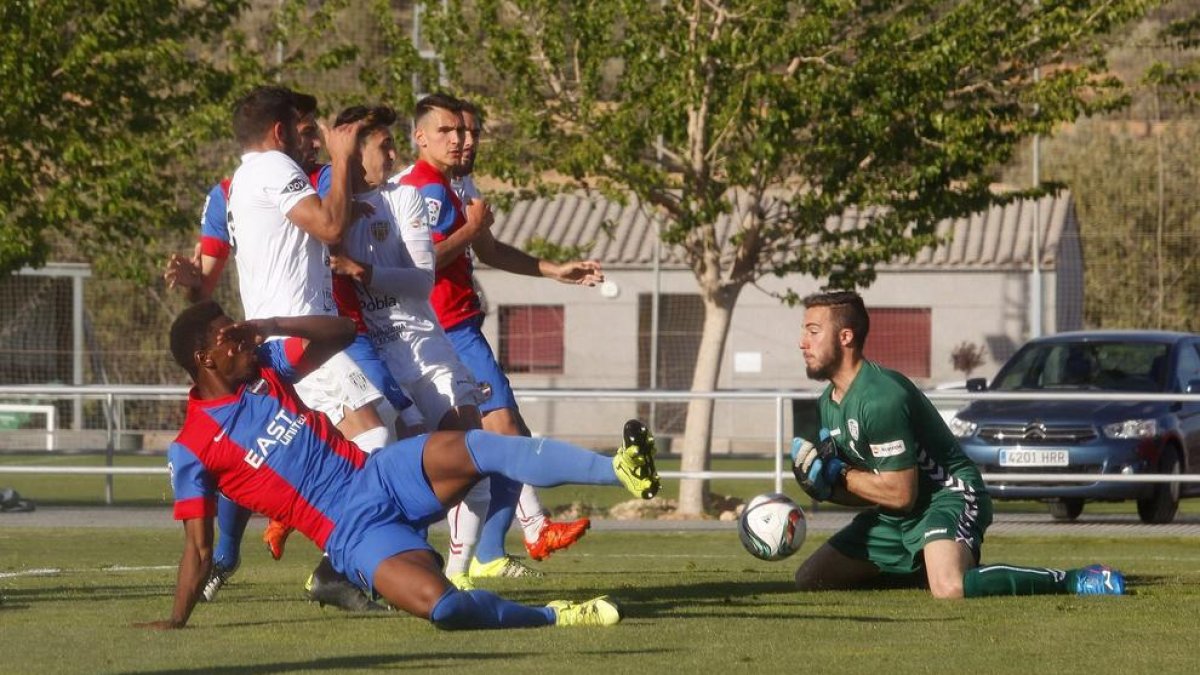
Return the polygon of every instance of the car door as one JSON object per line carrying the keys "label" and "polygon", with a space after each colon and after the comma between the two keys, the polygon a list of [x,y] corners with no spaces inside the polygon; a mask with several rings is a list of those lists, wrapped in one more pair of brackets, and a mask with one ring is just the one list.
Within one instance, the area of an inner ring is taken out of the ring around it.
{"label": "car door", "polygon": [[[1181,431],[1184,437],[1185,473],[1192,473],[1200,464],[1200,402],[1185,401],[1179,403],[1176,414],[1179,420]],[[1182,345],[1176,362],[1176,368],[1172,374],[1171,391],[1186,392],[1190,381],[1200,380],[1200,340],[1190,340]],[[1184,488],[1196,489],[1195,484]]]}

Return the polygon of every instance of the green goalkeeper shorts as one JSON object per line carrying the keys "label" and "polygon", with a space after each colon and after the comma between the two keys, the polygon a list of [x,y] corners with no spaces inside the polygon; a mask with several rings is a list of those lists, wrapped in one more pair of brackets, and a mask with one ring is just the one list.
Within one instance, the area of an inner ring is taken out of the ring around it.
{"label": "green goalkeeper shorts", "polygon": [[920,513],[901,516],[882,514],[876,508],[862,512],[847,526],[833,535],[828,542],[842,554],[852,558],[870,561],[886,574],[910,574],[923,569],[921,551],[928,542],[942,540],[958,541],[969,547],[978,563],[985,531],[992,521],[993,511],[990,496],[982,492],[958,492],[942,490],[934,494],[928,506]]}

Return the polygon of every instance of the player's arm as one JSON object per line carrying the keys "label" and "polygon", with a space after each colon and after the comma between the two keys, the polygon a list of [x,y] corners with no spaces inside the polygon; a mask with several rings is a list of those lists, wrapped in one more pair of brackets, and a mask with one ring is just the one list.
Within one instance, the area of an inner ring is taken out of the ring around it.
{"label": "player's arm", "polygon": [[286,216],[300,228],[323,243],[331,245],[340,243],[345,231],[353,223],[350,171],[351,162],[357,161],[358,148],[357,135],[362,122],[356,122],[329,129],[322,125],[326,146],[331,158],[332,174],[329,192],[323,198],[312,194],[303,198],[287,211]]}
{"label": "player's arm", "polygon": [[918,474],[915,466],[899,470],[874,472],[850,467],[845,473],[843,481],[835,486],[833,496],[830,501],[849,506],[861,506],[878,505],[893,511],[910,511],[916,499]]}
{"label": "player's arm", "polygon": [[386,267],[358,261],[347,255],[330,255],[330,268],[335,273],[349,276],[364,286],[373,288],[400,296],[422,299],[427,298],[432,290],[434,278],[431,270],[416,268]]}
{"label": "player's arm", "polygon": [[170,288],[177,288],[183,291],[190,302],[198,302],[211,298],[219,281],[231,249],[231,245],[227,224],[227,204],[224,183],[215,186],[207,196],[201,217],[201,236],[190,259],[174,254],[169,259],[164,277]]}
{"label": "player's arm", "polygon": [[530,255],[508,244],[496,240],[490,230],[482,231],[472,244],[474,252],[480,261],[492,267],[512,273],[535,277],[545,277],[564,283],[593,286],[604,281],[604,276],[599,262],[594,260],[580,260],[557,263]]}
{"label": "player's arm", "polygon": [[[435,236],[435,248],[437,269],[441,269],[450,264],[480,237],[483,233],[488,232],[494,220],[494,216],[488,204],[480,200],[473,200],[464,206],[465,218],[466,222],[457,230],[441,238]],[[441,232],[437,225],[433,225],[435,231]]]}
{"label": "player's arm", "polygon": [[167,630],[184,628],[201,595],[203,587],[212,569],[213,520],[211,516],[184,520],[184,550],[179,564],[174,602],[171,616],[168,620],[139,624],[139,627]]}
{"label": "player's arm", "polygon": [[256,348],[272,337],[297,338],[282,345],[294,380],[299,379],[318,368],[334,355],[349,346],[356,337],[356,326],[350,318],[332,316],[303,316],[299,317],[278,317],[243,321],[223,327],[217,335],[217,344],[226,344],[231,351]]}

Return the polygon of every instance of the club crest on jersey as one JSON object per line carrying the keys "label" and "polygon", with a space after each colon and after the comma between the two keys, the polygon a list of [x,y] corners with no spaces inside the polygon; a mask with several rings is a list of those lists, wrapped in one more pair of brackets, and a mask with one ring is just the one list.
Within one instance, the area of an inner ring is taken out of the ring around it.
{"label": "club crest on jersey", "polygon": [[372,221],[369,226],[371,235],[375,241],[383,242],[387,239],[388,231],[388,223],[385,221]]}
{"label": "club crest on jersey", "polygon": [[426,223],[422,222],[422,220],[414,217],[415,218],[410,219],[409,224],[410,228],[415,230],[419,230],[426,227]]}
{"label": "club crest on jersey", "polygon": [[847,425],[849,433],[853,440],[857,441],[859,438],[859,425],[856,419],[851,418],[847,421]]}
{"label": "club crest on jersey", "polygon": [[301,178],[294,179],[285,186],[282,192],[285,194],[295,193],[304,190],[308,183],[305,179]]}
{"label": "club crest on jersey", "polygon": [[433,198],[425,198],[428,216],[427,222],[431,227],[435,227],[439,221],[442,204],[440,200]]}

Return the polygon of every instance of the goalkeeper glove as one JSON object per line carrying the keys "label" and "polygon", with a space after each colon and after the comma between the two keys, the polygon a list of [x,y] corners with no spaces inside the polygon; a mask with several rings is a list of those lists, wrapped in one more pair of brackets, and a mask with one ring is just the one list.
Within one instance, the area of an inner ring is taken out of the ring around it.
{"label": "goalkeeper glove", "polygon": [[831,497],[838,481],[843,480],[848,466],[837,456],[837,449],[827,430],[822,429],[819,442],[815,445],[803,438],[794,438],[791,451],[794,476],[801,487],[813,500],[826,501]]}

